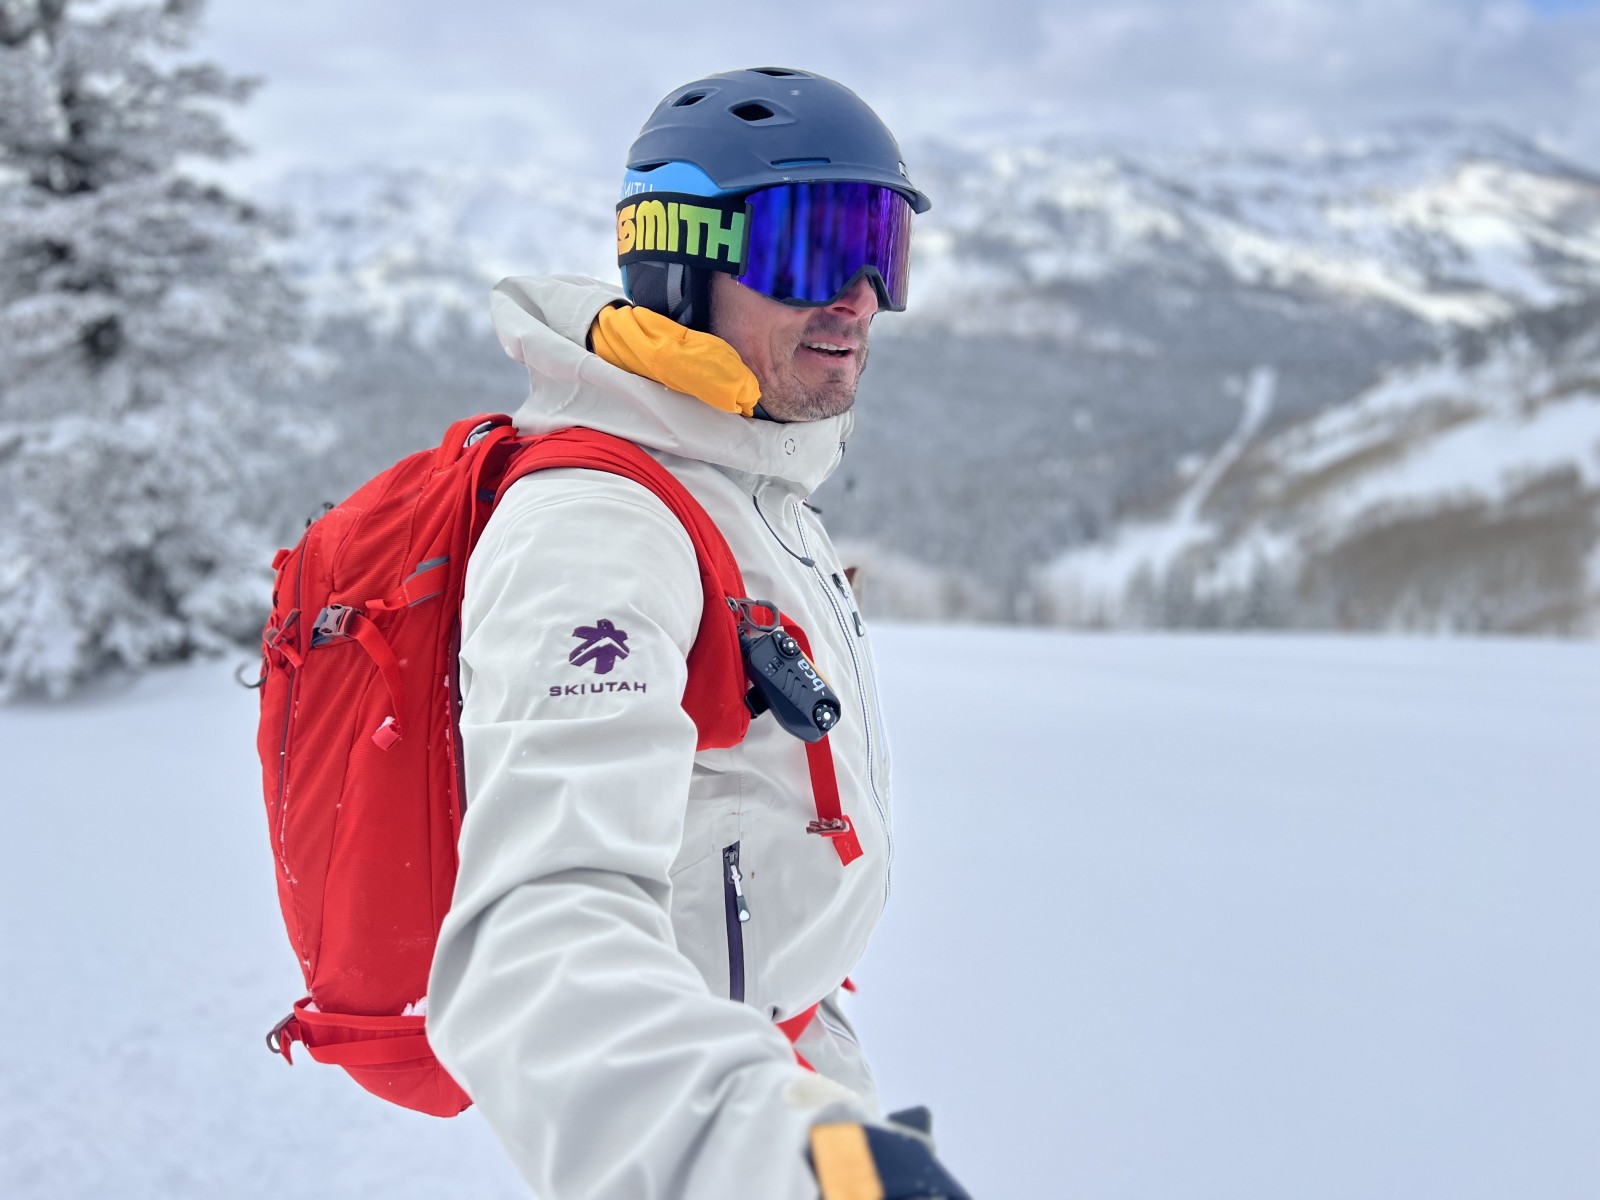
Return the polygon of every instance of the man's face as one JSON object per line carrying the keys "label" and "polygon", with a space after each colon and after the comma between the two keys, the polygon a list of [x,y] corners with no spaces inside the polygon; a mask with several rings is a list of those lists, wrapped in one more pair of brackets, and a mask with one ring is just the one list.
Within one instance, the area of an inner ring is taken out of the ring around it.
{"label": "man's face", "polygon": [[787,422],[819,420],[839,415],[852,407],[860,375],[866,364],[870,323],[878,308],[877,292],[864,277],[829,305],[811,308],[793,308],[737,283],[730,274],[715,272],[711,288],[710,332],[731,344],[760,383],[762,409],[775,420]]}

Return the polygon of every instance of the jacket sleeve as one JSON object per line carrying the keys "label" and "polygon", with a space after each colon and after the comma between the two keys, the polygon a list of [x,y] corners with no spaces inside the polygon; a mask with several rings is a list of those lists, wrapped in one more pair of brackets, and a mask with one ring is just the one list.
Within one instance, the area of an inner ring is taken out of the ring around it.
{"label": "jacket sleeve", "polygon": [[859,1097],[797,1066],[786,1038],[756,1010],[714,994],[673,940],[670,870],[682,838],[697,735],[680,703],[702,601],[692,545],[663,504],[636,484],[589,471],[558,470],[516,484],[495,514],[469,565],[462,625],[462,734],[467,796],[454,901],[440,934],[429,989],[428,1034],[439,1059],[468,1092],[528,1183],[542,1196],[572,1200],[665,1200],[669,1198],[758,1196],[768,1200],[815,1200],[818,1191],[805,1157],[809,1129],[819,1121],[871,1119]]}
{"label": "jacket sleeve", "polygon": [[845,1013],[843,1005],[843,989],[836,989],[820,1002],[817,1012],[793,1047],[819,1073],[848,1087],[874,1113],[881,1111],[876,1085],[857,1033]]}

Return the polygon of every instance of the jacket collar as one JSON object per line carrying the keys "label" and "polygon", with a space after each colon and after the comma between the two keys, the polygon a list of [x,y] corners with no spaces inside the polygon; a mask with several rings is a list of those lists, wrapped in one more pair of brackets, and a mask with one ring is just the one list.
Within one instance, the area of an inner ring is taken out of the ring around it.
{"label": "jacket collar", "polygon": [[538,434],[578,425],[623,437],[650,449],[716,465],[737,474],[782,480],[810,494],[834,471],[854,424],[853,412],[816,422],[780,423],[752,419],[711,408],[699,400],[614,366],[585,348],[589,329],[601,308],[625,300],[619,287],[576,276],[508,277],[495,286],[490,302],[495,330],[507,354],[528,367],[532,391],[513,420],[523,434]]}

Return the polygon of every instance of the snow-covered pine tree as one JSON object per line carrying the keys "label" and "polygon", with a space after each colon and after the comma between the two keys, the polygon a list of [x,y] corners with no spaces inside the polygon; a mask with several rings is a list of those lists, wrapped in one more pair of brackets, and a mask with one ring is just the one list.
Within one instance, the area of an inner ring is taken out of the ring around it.
{"label": "snow-covered pine tree", "polygon": [[185,163],[237,153],[218,106],[245,100],[254,83],[183,59],[204,0],[106,4],[100,0],[0,0],[0,699],[27,691],[60,695],[105,670],[179,658],[249,633],[263,613],[263,538],[251,513],[266,457],[289,436],[286,419],[253,399],[291,370],[297,314],[293,294],[264,256],[271,224],[245,204],[185,173]]}

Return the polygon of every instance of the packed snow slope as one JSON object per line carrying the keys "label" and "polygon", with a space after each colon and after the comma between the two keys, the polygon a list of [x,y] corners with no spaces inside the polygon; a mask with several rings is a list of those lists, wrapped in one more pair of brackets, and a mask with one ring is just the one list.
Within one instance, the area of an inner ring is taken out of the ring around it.
{"label": "packed snow slope", "polygon": [[[1600,1193],[1600,954],[1592,927],[1600,896],[1592,849],[1600,838],[1600,646],[1582,643],[1073,635],[1037,630],[887,627],[880,662],[895,745],[899,836],[891,911],[859,973],[855,1011],[889,1105],[931,1104],[946,1158],[981,1200],[1336,1200],[1379,1196],[1587,1200]],[[279,925],[252,750],[254,697],[231,682],[228,664],[199,664],[59,706],[0,710],[6,826],[0,849],[5,968],[0,1017],[0,1194],[10,1198],[520,1197],[524,1193],[475,1115],[439,1122],[383,1106],[331,1068],[271,1058],[260,1039],[298,994],[298,973]]]}

